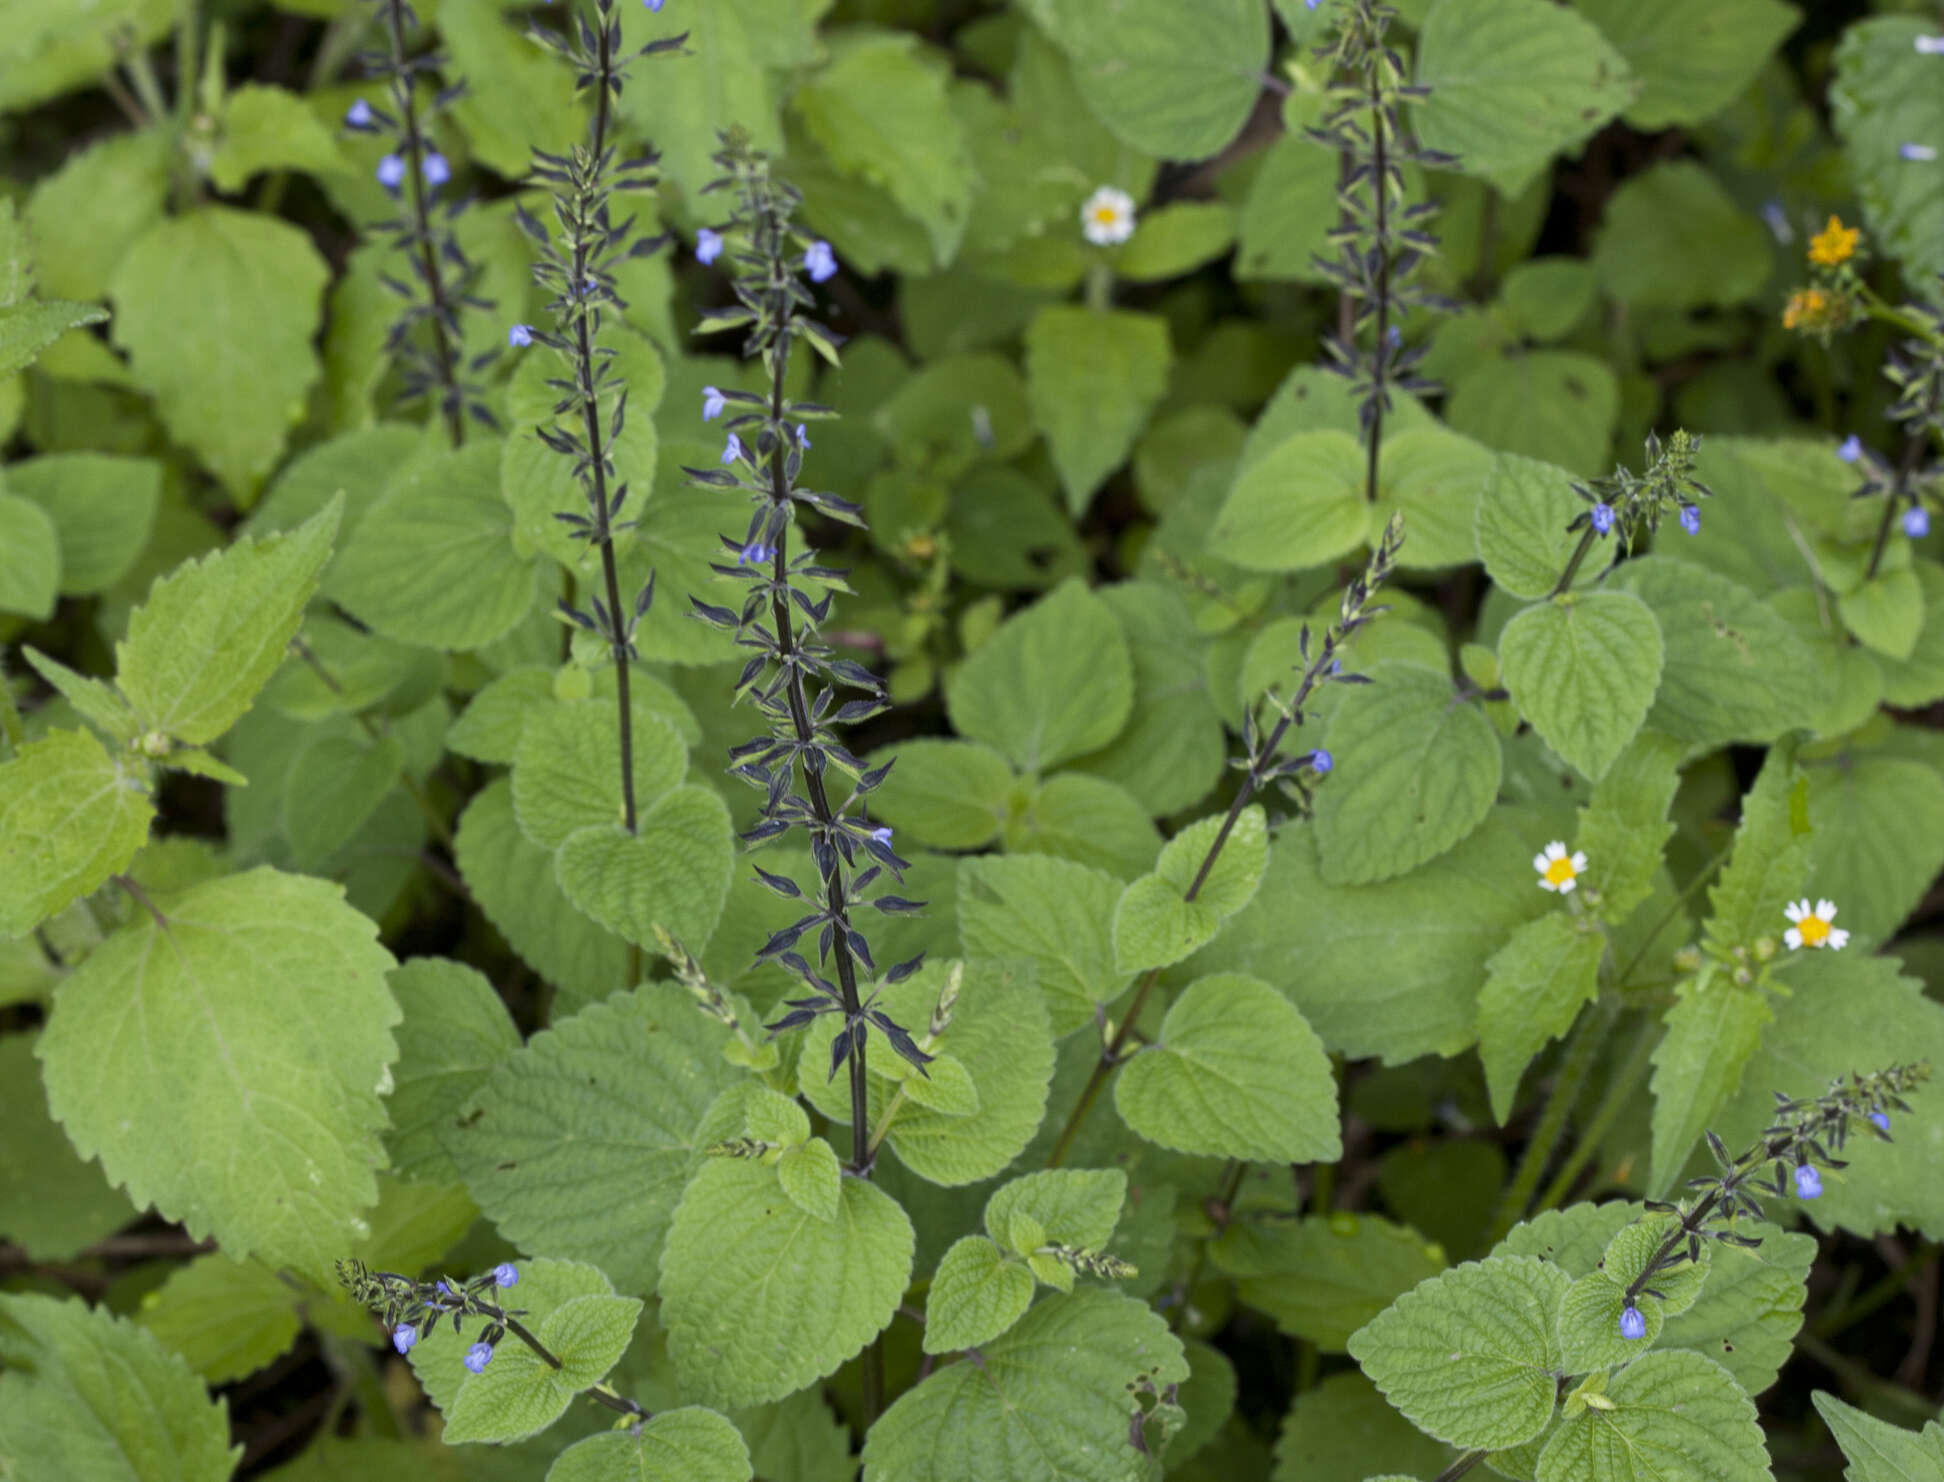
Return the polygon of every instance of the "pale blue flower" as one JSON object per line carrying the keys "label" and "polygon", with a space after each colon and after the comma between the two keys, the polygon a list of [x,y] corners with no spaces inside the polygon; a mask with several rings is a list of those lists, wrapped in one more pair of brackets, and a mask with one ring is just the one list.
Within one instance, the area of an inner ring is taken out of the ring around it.
{"label": "pale blue flower", "polygon": [[760,541],[752,541],[740,549],[737,559],[737,565],[761,565],[773,559],[775,551]]}
{"label": "pale blue flower", "polygon": [[698,231],[695,253],[696,259],[704,265],[712,265],[718,259],[724,248],[725,240],[722,234],[711,229],[705,228]]}
{"label": "pale blue flower", "polygon": [[1591,522],[1595,531],[1602,535],[1609,534],[1615,524],[1615,512],[1611,506],[1603,501],[1594,505],[1591,512]]}
{"label": "pale blue flower", "polygon": [[515,1265],[509,1262],[503,1262],[494,1268],[493,1275],[496,1286],[500,1288],[509,1288],[517,1284],[519,1280],[519,1274]]}
{"label": "pale blue flower", "polygon": [[392,1332],[392,1342],[399,1355],[406,1355],[418,1341],[418,1333],[414,1326],[407,1324],[401,1324]]}
{"label": "pale blue flower", "polygon": [[702,415],[705,422],[713,420],[717,416],[722,414],[727,405],[726,399],[717,387],[706,386],[702,388],[703,400],[703,408]]}
{"label": "pale blue flower", "polygon": [[745,450],[738,436],[732,431],[728,436],[720,461],[725,465],[733,464],[744,455]]}
{"label": "pale blue flower", "polygon": [[446,157],[433,150],[425,156],[422,167],[426,182],[435,189],[449,182],[451,178],[451,169]]}
{"label": "pale blue flower", "polygon": [[807,433],[807,429],[804,423],[799,422],[796,429],[800,446],[804,450],[810,450],[813,445]]}
{"label": "pale blue flower", "polygon": [[1919,505],[1914,505],[1903,514],[1902,521],[1903,532],[1911,539],[1916,540],[1926,538],[1930,531],[1930,520],[1927,510]]}
{"label": "pale blue flower", "polygon": [[1914,39],[1913,45],[1916,52],[1922,55],[1944,55],[1944,35],[1920,35]]}
{"label": "pale blue flower", "polygon": [[376,172],[376,177],[380,184],[388,190],[396,191],[404,181],[406,174],[406,166],[404,160],[398,154],[388,154],[379,161]]}
{"label": "pale blue flower", "polygon": [[644,0],[645,7],[652,13],[659,14],[663,7],[664,0]]}
{"label": "pale blue flower", "polygon": [[1839,446],[1837,453],[1838,458],[1845,463],[1854,463],[1862,457],[1863,448],[1859,436],[1851,433]]}
{"label": "pale blue flower", "polygon": [[479,1342],[472,1345],[467,1351],[463,1360],[465,1367],[474,1375],[481,1375],[494,1354],[492,1346],[484,1342]]}
{"label": "pale blue flower", "polygon": [[1680,510],[1679,519],[1681,528],[1690,536],[1698,535],[1701,523],[1698,508],[1693,505],[1683,505]]}
{"label": "pale blue flower", "polygon": [[367,100],[360,97],[348,108],[344,121],[347,127],[362,131],[375,127],[375,117],[372,109]]}
{"label": "pale blue flower", "polygon": [[1938,151],[1932,146],[1916,142],[1905,142],[1899,145],[1898,151],[1900,158],[1907,162],[1931,162],[1937,159]]}
{"label": "pale blue flower", "polygon": [[1332,755],[1327,749],[1316,749],[1310,757],[1310,767],[1319,774],[1327,774],[1331,772],[1334,764]]}
{"label": "pale blue flower", "polygon": [[1890,1119],[1886,1113],[1879,1108],[1869,1113],[1869,1120],[1878,1130],[1887,1134],[1890,1130]]}
{"label": "pale blue flower", "polygon": [[1794,1181],[1797,1194],[1804,1200],[1812,1200],[1819,1197],[1824,1192],[1819,1172],[1813,1166],[1805,1164],[1796,1168],[1794,1172]]}
{"label": "pale blue flower", "polygon": [[871,830],[870,837],[877,842],[888,847],[892,843],[893,831],[889,826],[881,826]]}
{"label": "pale blue flower", "polygon": [[833,249],[828,242],[820,239],[812,243],[804,254],[803,265],[813,282],[822,283],[836,275],[838,269]]}
{"label": "pale blue flower", "polygon": [[524,348],[532,345],[534,331],[531,325],[517,323],[509,327],[508,334],[508,343],[511,348]]}
{"label": "pale blue flower", "polygon": [[1637,1341],[1645,1337],[1647,1329],[1647,1323],[1644,1315],[1636,1305],[1630,1301],[1625,1304],[1619,1318],[1619,1330],[1622,1337],[1629,1341]]}

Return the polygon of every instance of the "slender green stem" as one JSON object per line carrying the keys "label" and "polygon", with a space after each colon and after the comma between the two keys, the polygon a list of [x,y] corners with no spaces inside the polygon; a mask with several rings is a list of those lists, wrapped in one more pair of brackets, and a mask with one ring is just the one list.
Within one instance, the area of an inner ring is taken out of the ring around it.
{"label": "slender green stem", "polygon": [[1487,1452],[1483,1450],[1475,1450],[1464,1453],[1436,1477],[1433,1482],[1456,1482],[1468,1473],[1486,1458]]}
{"label": "slender green stem", "polygon": [[1579,568],[1598,537],[1598,533],[1590,523],[1582,532],[1579,542],[1557,582],[1548,597],[1557,597],[1570,589]]}
{"label": "slender green stem", "polygon": [[1891,527],[1906,499],[1910,481],[1928,443],[1922,422],[1916,424],[1907,432],[1904,446],[1890,491],[1885,499],[1885,505],[1865,572],[1865,580],[1873,579],[1877,574],[1886,549]]}
{"label": "slender green stem", "polygon": [[1548,1101],[1526,1147],[1512,1183],[1505,1192],[1483,1249],[1494,1247],[1522,1217],[1588,1075],[1603,1040],[1619,1012],[1619,999],[1605,996],[1584,1013],[1570,1037]]}
{"label": "slender green stem", "polygon": [[1209,1204],[1209,1212],[1216,1228],[1208,1238],[1197,1242],[1193,1261],[1187,1273],[1175,1288],[1175,1300],[1169,1320],[1170,1328],[1178,1332],[1187,1314],[1194,1289],[1199,1282],[1206,1266],[1210,1245],[1227,1227],[1233,1217],[1233,1207],[1247,1168],[1246,1161],[1230,1160],[1218,1192]]}
{"label": "slender green stem", "polygon": [[1543,1211],[1557,1207],[1565,1198],[1587,1163],[1595,1155],[1623,1109],[1630,1104],[1651,1060],[1651,1053],[1658,1040],[1659,1023],[1650,1016],[1644,1019],[1626,1060],[1614,1073],[1593,1116],[1581,1131],[1569,1156],[1539,1199],[1536,1210]]}

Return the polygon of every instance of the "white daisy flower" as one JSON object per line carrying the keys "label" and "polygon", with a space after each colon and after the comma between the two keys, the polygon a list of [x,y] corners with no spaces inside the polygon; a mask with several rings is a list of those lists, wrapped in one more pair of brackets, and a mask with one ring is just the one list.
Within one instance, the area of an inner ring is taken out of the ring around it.
{"label": "white daisy flower", "polygon": [[1116,187],[1103,185],[1087,199],[1081,210],[1083,233],[1089,242],[1102,246],[1118,245],[1128,240],[1136,229],[1135,202],[1128,193]]}
{"label": "white daisy flower", "polygon": [[1534,856],[1533,867],[1540,874],[1539,887],[1550,892],[1569,893],[1576,888],[1577,876],[1585,871],[1588,857],[1582,852],[1576,851],[1569,855],[1563,841],[1552,841],[1541,853]]}
{"label": "white daisy flower", "polygon": [[1813,908],[1808,898],[1785,905],[1785,915],[1793,924],[1784,934],[1784,940],[1791,950],[1827,947],[1840,950],[1848,941],[1850,933],[1831,924],[1837,913],[1837,905],[1826,899],[1816,901]]}

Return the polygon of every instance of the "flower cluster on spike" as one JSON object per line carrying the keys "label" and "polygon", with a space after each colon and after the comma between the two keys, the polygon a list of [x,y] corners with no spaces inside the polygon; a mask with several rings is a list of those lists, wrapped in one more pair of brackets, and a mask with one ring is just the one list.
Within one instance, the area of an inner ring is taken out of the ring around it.
{"label": "flower cluster on spike", "polygon": [[1568,531],[1581,532],[1582,550],[1573,557],[1571,569],[1576,570],[1586,550],[1595,540],[1612,534],[1629,548],[1643,533],[1657,531],[1663,519],[1673,515],[1684,534],[1697,536],[1702,525],[1698,501],[1712,496],[1712,490],[1694,475],[1701,438],[1678,429],[1664,442],[1650,430],[1645,440],[1647,471],[1637,476],[1622,465],[1609,476],[1571,487],[1587,508],[1568,524]]}
{"label": "flower cluster on spike", "polygon": [[527,1314],[525,1309],[506,1309],[489,1298],[493,1290],[514,1287],[520,1278],[515,1264],[503,1262],[491,1271],[462,1284],[445,1278],[423,1283],[393,1272],[374,1272],[357,1260],[338,1262],[338,1277],[354,1301],[368,1309],[382,1321],[398,1354],[407,1355],[422,1339],[433,1334],[441,1320],[449,1317],[454,1335],[462,1335],[467,1318],[481,1318],[486,1324],[463,1358],[466,1369],[475,1374],[481,1374],[509,1327],[518,1329],[517,1319]]}
{"label": "flower cluster on spike", "polygon": [[653,255],[668,238],[636,234],[633,216],[616,213],[614,197],[653,191],[657,182],[657,155],[651,150],[623,161],[609,136],[613,105],[622,94],[627,67],[638,57],[676,52],[685,37],[664,38],[626,52],[615,0],[595,0],[593,20],[578,15],[562,33],[531,23],[532,40],[565,59],[575,73],[577,91],[594,93],[589,138],[561,155],[535,149],[531,178],[552,190],[552,230],[518,203],[514,217],[537,246],[534,280],[550,293],[551,331],[516,324],[508,335],[513,344],[540,344],[560,354],[566,374],[549,383],[562,393],[551,418],[534,429],[551,450],[570,460],[584,499],[583,512],[557,511],[555,517],[600,554],[601,578],[584,609],[560,602],[563,617],[598,640],[617,669],[626,826],[632,831],[636,823],[630,752],[629,662],[635,657],[634,637],[654,598],[654,575],[625,600],[620,590],[613,536],[631,523],[618,518],[630,491],[618,478],[612,450],[625,425],[628,391],[613,373],[613,351],[600,343],[605,316],[626,306],[615,290],[614,270],[621,261]]}
{"label": "flower cluster on spike", "polygon": [[[381,42],[356,58],[363,75],[384,85],[383,104],[359,96],[345,114],[344,127],[355,132],[387,136],[390,147],[377,166],[377,179],[398,201],[398,215],[375,224],[372,231],[390,241],[405,265],[380,279],[402,305],[387,334],[386,351],[398,363],[401,401],[430,401],[455,446],[463,440],[468,418],[490,428],[496,424],[478,379],[497,352],[464,357],[459,317],[462,309],[491,309],[474,291],[478,272],[458,242],[454,225],[471,202],[465,195],[440,203],[438,193],[453,180],[451,164],[431,143],[415,84],[443,69],[447,60],[436,50],[411,51],[420,22],[408,0],[371,0]],[[436,89],[430,112],[442,112],[466,94],[463,80]]]}
{"label": "flower cluster on spike", "polygon": [[835,415],[826,405],[788,398],[783,387],[791,349],[800,344],[835,366],[840,338],[815,317],[816,300],[803,278],[821,282],[838,270],[828,244],[804,234],[794,221],[802,198],[739,133],[729,133],[715,159],[724,172],[707,190],[729,200],[728,220],[710,229],[730,267],[736,303],[706,315],[697,332],[742,331],[744,358],[760,358],[769,380],[766,394],[705,387],[702,419],[724,418],[726,441],[719,467],[686,469],[696,484],[746,498],[751,515],[739,531],[722,535],[723,557],[711,567],[722,582],[743,587],[740,601],[718,604],[691,597],[694,613],[753,652],[736,680],[737,697],[749,699],[767,723],[767,732],[731,749],[731,772],[764,795],[758,821],[743,837],[753,847],[799,830],[806,835],[818,882],[810,896],[789,877],[757,869],[756,879],[784,898],[802,902],[806,913],[770,937],[757,954],[791,972],[807,989],[770,1028],[779,1033],[828,1015],[842,1019],[831,1046],[830,1076],[849,1063],[856,1144],[853,1170],[867,1172],[865,1058],[871,1030],[921,1071],[931,1057],[876,1002],[879,987],[904,980],[922,965],[918,957],[880,971],[856,916],[863,907],[895,915],[918,905],[890,891],[908,865],[893,849],[891,833],[870,819],[869,800],[891,766],[867,767],[839,740],[838,729],[876,716],[889,705],[880,678],[820,638],[841,572],[819,565],[814,551],[789,545],[799,509],[861,528],[863,515],[856,503],[802,483],[810,422]]}
{"label": "flower cluster on spike", "polygon": [[1777,1092],[1774,1120],[1740,1156],[1731,1158],[1721,1139],[1709,1130],[1704,1136],[1720,1172],[1688,1181],[1689,1196],[1677,1204],[1648,1200],[1649,1214],[1675,1217],[1676,1224],[1625,1290],[1620,1331],[1631,1340],[1645,1335],[1644,1323],[1634,1332],[1629,1318],[1642,1294],[1659,1298],[1655,1278],[1699,1257],[1702,1241],[1712,1240],[1746,1249],[1760,1244],[1758,1238],[1736,1232],[1739,1217],[1764,1218],[1758,1197],[1816,1199],[1824,1192],[1821,1168],[1840,1169],[1848,1165],[1840,1156],[1859,1123],[1877,1140],[1890,1141],[1888,1108],[1909,1112],[1905,1095],[1930,1076],[1929,1064],[1897,1064],[1867,1075],[1852,1074],[1836,1079],[1821,1097],[1801,1101]]}

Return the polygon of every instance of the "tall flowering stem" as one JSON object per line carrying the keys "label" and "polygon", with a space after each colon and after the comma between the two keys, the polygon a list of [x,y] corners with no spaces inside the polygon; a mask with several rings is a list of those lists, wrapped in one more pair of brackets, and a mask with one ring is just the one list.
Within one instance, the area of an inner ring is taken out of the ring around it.
{"label": "tall flowering stem", "polygon": [[[386,273],[381,281],[406,304],[387,334],[386,351],[400,363],[403,401],[431,400],[455,447],[463,443],[468,416],[490,428],[495,422],[473,377],[493,358],[485,354],[464,365],[458,316],[461,306],[487,310],[492,306],[470,291],[476,272],[458,243],[452,226],[467,204],[459,197],[437,212],[434,198],[450,179],[450,166],[426,136],[415,90],[417,77],[438,71],[446,60],[434,50],[412,55],[408,38],[420,25],[408,0],[374,0],[386,45],[358,54],[360,70],[386,82],[388,108],[359,99],[344,121],[353,131],[391,134],[394,146],[379,165],[379,181],[400,200],[400,215],[377,223],[372,230],[391,237],[409,265],[409,280]],[[465,84],[459,81],[436,92],[433,108],[443,110],[465,94]]]}
{"label": "tall flowering stem", "polygon": [[1892,525],[1902,515],[1906,532],[1916,539],[1929,532],[1929,514],[1923,500],[1923,491],[1938,480],[1941,465],[1925,461],[1933,432],[1944,432],[1944,311],[1914,302],[1904,310],[1924,330],[1891,351],[1884,373],[1898,394],[1887,415],[1905,427],[1905,444],[1895,468],[1884,478],[1873,460],[1868,460],[1869,479],[1861,493],[1869,494],[1884,486],[1885,506],[1865,572],[1866,581],[1878,574]]}
{"label": "tall flowering stem", "polygon": [[1678,429],[1664,442],[1651,430],[1644,441],[1648,471],[1640,476],[1621,466],[1605,478],[1571,486],[1586,507],[1567,525],[1568,530],[1581,536],[1551,594],[1555,596],[1569,590],[1582,564],[1597,542],[1610,535],[1628,549],[1644,534],[1658,531],[1663,518],[1674,517],[1681,529],[1692,536],[1700,529],[1699,500],[1712,496],[1712,490],[1694,475],[1701,437]]}
{"label": "tall flowering stem", "polygon": [[[1287,696],[1272,689],[1245,712],[1242,736],[1245,756],[1232,764],[1243,776],[1225,816],[1183,898],[1190,903],[1197,898],[1244,809],[1264,789],[1279,782],[1291,791],[1299,807],[1307,813],[1315,780],[1326,775],[1334,763],[1328,752],[1315,750],[1285,755],[1282,747],[1291,730],[1304,724],[1304,707],[1316,689],[1324,683],[1361,684],[1370,682],[1366,676],[1343,671],[1340,654],[1351,635],[1388,609],[1373,600],[1394,569],[1403,541],[1402,515],[1392,515],[1364,573],[1345,587],[1337,624],[1327,629],[1315,644],[1307,624],[1299,634],[1300,678]],[[1119,1062],[1142,1009],[1159,976],[1159,968],[1145,973],[1117,1029],[1103,1043],[1102,1054],[1049,1155],[1048,1167],[1058,1166],[1068,1155],[1081,1126],[1113,1069]]]}
{"label": "tall flowering stem", "polygon": [[1325,340],[1329,369],[1351,380],[1359,396],[1360,433],[1366,444],[1366,499],[1376,502],[1383,420],[1394,388],[1416,393],[1436,390],[1435,384],[1415,373],[1425,348],[1404,346],[1398,311],[1415,305],[1446,310],[1457,307],[1446,298],[1409,283],[1410,275],[1438,244],[1423,226],[1438,209],[1433,201],[1408,202],[1402,168],[1406,161],[1436,167],[1455,165],[1455,156],[1416,145],[1400,126],[1399,102],[1429,95],[1426,88],[1405,84],[1402,59],[1384,41],[1396,11],[1382,0],[1350,0],[1340,28],[1319,54],[1337,81],[1329,90],[1333,103],[1310,135],[1338,152],[1346,163],[1338,193],[1339,221],[1329,239],[1338,256],[1316,259],[1318,268],[1339,287],[1347,307],[1347,323]]}
{"label": "tall flowering stem", "polygon": [[1838,1169],[1848,1165],[1838,1157],[1852,1133],[1852,1123],[1861,1119],[1876,1139],[1890,1141],[1888,1110],[1909,1111],[1904,1095],[1930,1076],[1929,1064],[1894,1065],[1866,1076],[1850,1075],[1836,1080],[1822,1097],[1800,1101],[1776,1092],[1775,1120],[1740,1157],[1731,1159],[1722,1141],[1710,1131],[1706,1134],[1708,1146],[1722,1168],[1721,1173],[1689,1182],[1696,1196],[1677,1205],[1648,1200],[1649,1211],[1677,1217],[1677,1224],[1625,1291],[1628,1306],[1660,1276],[1698,1258],[1704,1239],[1752,1248],[1760,1241],[1735,1233],[1732,1222],[1739,1215],[1762,1219],[1763,1210],[1755,1195],[1814,1198],[1822,1191],[1816,1164]]}
{"label": "tall flowering stem", "polygon": [[[515,217],[540,249],[533,270],[536,282],[552,292],[553,331],[515,325],[508,337],[518,346],[541,344],[561,354],[568,374],[547,383],[562,394],[554,412],[565,424],[542,423],[535,431],[551,449],[570,459],[584,496],[586,513],[557,513],[574,535],[599,551],[603,588],[584,611],[562,600],[564,617],[602,642],[616,667],[621,780],[625,826],[632,835],[639,824],[634,786],[630,663],[635,657],[634,634],[654,599],[653,574],[624,609],[614,545],[615,535],[632,524],[618,519],[629,489],[617,481],[612,449],[625,424],[627,389],[611,376],[613,351],[599,344],[605,308],[625,308],[615,289],[613,270],[622,260],[650,255],[664,245],[666,235],[636,236],[633,216],[615,222],[611,208],[614,195],[652,191],[658,179],[653,151],[623,162],[608,139],[611,102],[622,94],[625,70],[637,57],[679,50],[685,36],[660,39],[632,53],[624,52],[615,0],[595,0],[593,21],[577,16],[563,33],[532,27],[532,38],[574,67],[578,91],[595,93],[589,140],[563,156],[535,150],[532,178],[552,189],[556,235],[518,203]],[[602,400],[611,393],[612,406],[604,411]]]}
{"label": "tall flowering stem", "polygon": [[[907,866],[891,847],[891,830],[872,824],[867,800],[891,767],[867,768],[839,742],[834,728],[867,720],[889,706],[879,678],[817,638],[843,576],[806,549],[791,555],[790,534],[800,509],[861,528],[863,520],[855,503],[801,486],[809,423],[835,415],[827,407],[786,397],[785,378],[792,346],[800,340],[834,365],[839,338],[810,315],[816,301],[801,278],[823,281],[836,271],[828,244],[813,240],[793,223],[802,198],[739,135],[729,135],[715,158],[725,173],[707,189],[732,195],[735,208],[714,235],[727,244],[737,305],[707,315],[698,333],[743,329],[745,358],[761,357],[770,384],[766,394],[709,389],[703,414],[726,416],[722,468],[687,470],[700,485],[746,494],[753,510],[740,536],[724,535],[725,558],[713,570],[748,589],[738,609],[691,599],[696,614],[754,652],[737,679],[738,698],[748,698],[768,721],[769,732],[731,749],[732,773],[764,793],[760,821],[743,836],[752,847],[803,830],[819,877],[809,912],[771,937],[758,954],[792,972],[808,989],[770,1029],[781,1032],[829,1014],[842,1020],[831,1045],[830,1076],[848,1064],[852,1115],[852,1172],[868,1178],[872,1168],[866,1059],[871,1029],[920,1070],[931,1057],[875,1003],[877,967],[854,913],[865,904],[890,915],[917,909],[917,904],[884,890]],[[805,900],[795,881],[757,868],[757,878],[786,899]],[[880,983],[898,983],[919,969],[923,955],[886,970]],[[818,944],[816,966],[798,947],[813,930]],[[847,778],[849,796],[833,802],[832,783]]]}

